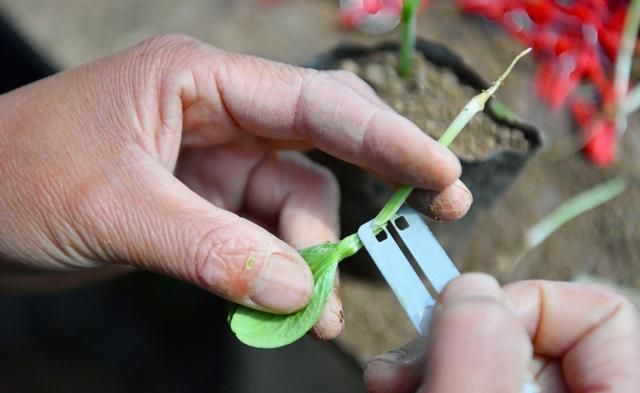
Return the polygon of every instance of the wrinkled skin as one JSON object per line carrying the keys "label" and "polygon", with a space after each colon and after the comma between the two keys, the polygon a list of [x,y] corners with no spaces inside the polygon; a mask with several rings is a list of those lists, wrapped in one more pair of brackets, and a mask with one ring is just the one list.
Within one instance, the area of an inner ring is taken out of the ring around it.
{"label": "wrinkled skin", "polygon": [[367,393],[380,393],[452,392],[461,393],[481,392],[504,393],[520,393],[526,377],[533,378],[543,393],[632,393],[640,391],[640,318],[637,306],[613,291],[591,285],[544,281],[525,281],[507,285],[503,290],[492,277],[479,274],[467,274],[451,282],[442,293],[429,337],[412,343],[374,359],[367,366],[364,377]]}
{"label": "wrinkled skin", "polygon": [[[188,37],[166,36],[149,39],[135,47],[0,96],[0,291],[21,293],[48,292],[99,281],[137,267],[180,279],[237,303],[282,314],[302,308],[308,301],[313,285],[310,271],[294,249],[338,239],[338,188],[332,175],[293,150],[315,147],[395,181],[426,189],[424,204],[437,201],[429,213],[454,219],[467,212],[472,197],[459,181],[460,164],[452,154],[382,103],[365,83],[346,72],[319,72],[223,51]],[[342,329],[340,301],[334,292],[316,329],[317,337],[332,338]]]}

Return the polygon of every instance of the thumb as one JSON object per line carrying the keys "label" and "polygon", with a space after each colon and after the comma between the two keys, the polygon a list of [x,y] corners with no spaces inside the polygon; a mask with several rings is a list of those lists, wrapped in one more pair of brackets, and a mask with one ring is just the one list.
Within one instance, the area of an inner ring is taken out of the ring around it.
{"label": "thumb", "polygon": [[487,275],[475,273],[468,273],[457,278],[447,285],[439,297],[439,307],[435,313],[430,332],[424,379],[420,392],[476,392],[480,391],[493,392],[521,392],[527,376],[527,368],[532,356],[532,346],[523,324],[509,305],[505,294],[495,279]]}
{"label": "thumb", "polygon": [[126,196],[112,198],[106,203],[111,213],[100,220],[92,220],[103,224],[90,228],[98,238],[109,239],[108,249],[115,259],[140,268],[171,276],[195,285],[233,302],[256,308],[278,313],[290,313],[304,307],[309,301],[313,288],[313,279],[310,270],[305,262],[294,249],[262,228],[230,212],[217,208],[193,192],[164,169],[157,169],[151,175],[137,176],[135,187],[125,187],[128,191]]}

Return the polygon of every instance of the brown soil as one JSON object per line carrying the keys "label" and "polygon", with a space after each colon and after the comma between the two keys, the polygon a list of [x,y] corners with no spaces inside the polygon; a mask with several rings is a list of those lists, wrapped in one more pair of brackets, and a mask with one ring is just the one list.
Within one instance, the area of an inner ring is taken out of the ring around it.
{"label": "brown soil", "polygon": [[[392,52],[377,52],[365,58],[343,60],[339,65],[339,68],[354,72],[372,85],[381,98],[397,111],[408,118],[435,139],[439,138],[456,115],[477,92],[473,88],[461,84],[456,75],[448,69],[438,67],[426,61],[421,54],[416,55],[415,69],[411,78],[401,78],[397,72],[397,55]],[[487,114],[482,113],[475,116],[462,134],[453,142],[452,149],[459,157],[470,161],[485,159],[497,152],[507,150],[525,152],[529,150],[529,143],[520,131],[496,124]]]}

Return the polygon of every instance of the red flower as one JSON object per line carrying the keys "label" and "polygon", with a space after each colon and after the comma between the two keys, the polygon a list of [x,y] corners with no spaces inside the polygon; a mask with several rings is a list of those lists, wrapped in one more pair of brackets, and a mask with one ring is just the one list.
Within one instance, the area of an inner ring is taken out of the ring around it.
{"label": "red flower", "polygon": [[595,119],[587,128],[583,129],[584,136],[586,140],[584,148],[584,152],[598,167],[606,167],[614,162],[616,151],[616,144],[617,138],[615,124],[611,121],[600,119]]}
{"label": "red flower", "polygon": [[503,0],[464,0],[458,2],[462,10],[466,12],[480,14],[485,16],[490,19],[497,20],[501,19],[504,14],[507,10],[507,1]]}
{"label": "red flower", "polygon": [[560,62],[552,61],[542,61],[540,66],[536,75],[535,83],[538,94],[555,109],[565,104],[569,96],[580,83],[582,71],[575,62],[575,59],[567,53]]}
{"label": "red flower", "polygon": [[[484,16],[501,24],[511,35],[528,46],[532,46],[540,61],[535,80],[536,90],[543,99],[556,109],[570,100],[572,104],[571,109],[585,141],[585,152],[597,165],[604,166],[613,161],[616,149],[616,131],[609,112],[615,107],[613,91],[613,64],[615,63],[625,18],[629,4],[629,0],[575,0],[571,1],[549,0],[457,0],[462,10]],[[578,98],[577,87],[585,83],[593,88],[589,92],[596,101],[587,103]]]}
{"label": "red flower", "polygon": [[606,117],[604,113],[598,110],[595,102],[590,102],[583,100],[574,100],[571,105],[571,109],[573,116],[580,128],[584,142],[583,152],[598,166],[603,167],[610,165],[615,160],[616,146],[616,130],[614,121]]}

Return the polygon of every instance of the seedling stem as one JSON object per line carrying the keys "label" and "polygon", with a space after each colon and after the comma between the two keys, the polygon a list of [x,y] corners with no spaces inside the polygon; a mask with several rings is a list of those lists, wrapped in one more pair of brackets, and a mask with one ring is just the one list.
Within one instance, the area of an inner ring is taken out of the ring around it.
{"label": "seedling stem", "polygon": [[401,39],[400,56],[398,68],[399,76],[406,77],[412,73],[415,54],[416,36],[416,26],[417,12],[420,4],[420,0],[405,0],[403,5],[401,17]]}
{"label": "seedling stem", "polygon": [[[531,47],[522,52],[514,59],[506,70],[496,81],[491,87],[472,98],[459,113],[439,139],[439,143],[447,147],[451,144],[473,117],[476,114],[484,109],[486,103],[494,94],[519,60],[531,51]],[[402,186],[395,193],[375,218],[375,231],[381,230],[394,215],[406,200],[412,191],[414,187],[406,186]]]}

